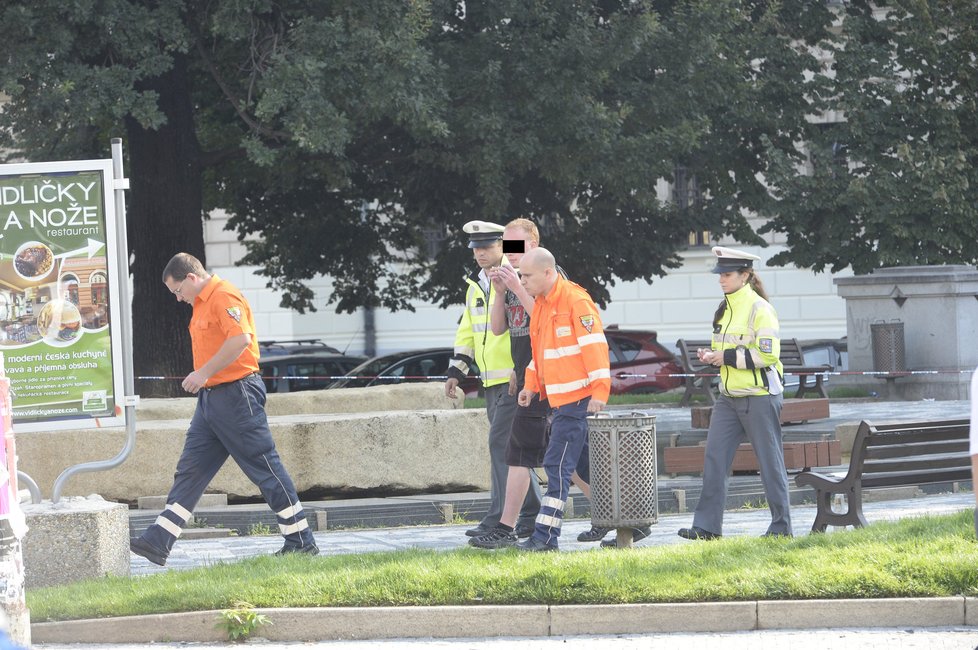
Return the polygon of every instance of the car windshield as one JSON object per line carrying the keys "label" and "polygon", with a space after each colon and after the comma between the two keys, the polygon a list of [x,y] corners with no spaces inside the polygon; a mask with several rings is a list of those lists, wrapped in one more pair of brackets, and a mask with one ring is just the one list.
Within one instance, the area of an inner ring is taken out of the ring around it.
{"label": "car windshield", "polygon": [[346,380],[339,380],[338,384],[344,387],[362,387],[367,385],[386,368],[390,367],[391,361],[389,357],[381,357],[363,363],[349,371],[346,375],[357,378]]}

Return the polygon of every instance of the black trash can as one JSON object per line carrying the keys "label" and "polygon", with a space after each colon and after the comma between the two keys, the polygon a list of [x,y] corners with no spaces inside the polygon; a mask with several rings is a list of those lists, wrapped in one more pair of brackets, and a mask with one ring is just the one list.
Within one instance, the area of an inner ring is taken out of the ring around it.
{"label": "black trash can", "polygon": [[602,412],[588,418],[589,431],[591,488],[591,517],[593,525],[618,529],[617,541],[618,547],[629,547],[632,543],[632,528],[657,524],[658,510],[656,478],[657,472],[655,416],[641,411],[622,411],[618,412]]}
{"label": "black trash can", "polygon": [[906,371],[904,331],[904,323],[899,321],[885,322],[870,323],[873,354],[873,361],[874,371],[890,373]]}

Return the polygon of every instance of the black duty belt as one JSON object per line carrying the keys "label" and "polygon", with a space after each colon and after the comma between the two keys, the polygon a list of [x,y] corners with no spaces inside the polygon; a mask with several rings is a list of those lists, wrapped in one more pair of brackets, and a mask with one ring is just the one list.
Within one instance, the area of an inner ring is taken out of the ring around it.
{"label": "black duty belt", "polygon": [[209,391],[226,387],[240,382],[253,377],[261,377],[260,372],[253,372],[238,379],[214,385],[215,386],[206,387],[202,390]]}

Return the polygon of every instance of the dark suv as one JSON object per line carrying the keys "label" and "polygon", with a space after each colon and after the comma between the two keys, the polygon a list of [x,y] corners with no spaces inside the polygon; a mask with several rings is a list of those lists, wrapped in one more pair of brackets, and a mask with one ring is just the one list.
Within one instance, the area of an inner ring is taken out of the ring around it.
{"label": "dark suv", "polygon": [[[612,380],[611,394],[663,392],[681,386],[684,379],[675,375],[683,372],[673,354],[658,342],[656,332],[640,330],[620,330],[614,325],[605,328],[605,336],[608,342]],[[645,375],[637,377],[631,377],[627,375]]]}
{"label": "dark suv", "polygon": [[296,339],[294,340],[273,340],[259,341],[260,355],[262,357],[277,355],[314,352],[326,352],[336,354],[343,354],[340,350],[326,344],[320,339]]}
{"label": "dark suv", "polygon": [[318,389],[325,389],[339,377],[346,375],[355,367],[365,360],[364,356],[340,354],[312,347],[308,352],[288,353],[267,353],[263,347],[263,355],[259,361],[262,376],[266,386],[266,391],[279,393]]}
{"label": "dark suv", "polygon": [[[453,349],[446,347],[407,351],[371,358],[347,373],[357,378],[340,380],[333,383],[329,388],[359,387],[426,381],[444,382],[449,362],[453,354]],[[474,397],[479,394],[481,386],[478,369],[473,364],[469,370],[469,375],[458,385],[467,396]]]}

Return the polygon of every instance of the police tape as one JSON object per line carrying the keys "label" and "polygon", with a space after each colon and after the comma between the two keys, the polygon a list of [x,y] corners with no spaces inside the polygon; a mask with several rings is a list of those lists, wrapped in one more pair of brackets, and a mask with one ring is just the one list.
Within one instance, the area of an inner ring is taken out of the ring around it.
{"label": "police tape", "polygon": [[[782,373],[787,376],[874,376],[886,378],[896,378],[908,376],[974,373],[974,368],[892,371],[837,371],[831,370],[798,372],[786,370]],[[393,381],[408,380],[417,381],[421,380],[444,381],[450,377],[442,375],[286,375],[260,376],[266,380],[371,380],[380,379]],[[660,373],[615,373],[614,378],[621,379],[670,377],[683,378],[716,377],[718,372],[706,373],[677,373],[664,372]],[[185,376],[137,376],[136,380],[183,380]],[[477,374],[468,377],[478,379]]]}

